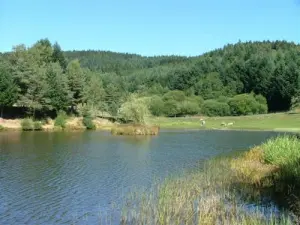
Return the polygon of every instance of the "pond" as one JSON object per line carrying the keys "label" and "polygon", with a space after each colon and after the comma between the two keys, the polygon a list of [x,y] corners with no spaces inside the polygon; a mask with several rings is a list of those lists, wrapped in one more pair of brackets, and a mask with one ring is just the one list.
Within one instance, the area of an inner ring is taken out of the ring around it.
{"label": "pond", "polygon": [[150,137],[129,137],[113,136],[105,132],[0,132],[0,224],[99,224],[99,218],[120,202],[132,189],[149,187],[156,179],[179,173],[184,169],[190,169],[213,157],[224,154],[228,154],[235,151],[243,151],[253,146],[261,143],[267,139],[278,134],[273,132],[219,131],[166,131],[161,131],[160,136]]}

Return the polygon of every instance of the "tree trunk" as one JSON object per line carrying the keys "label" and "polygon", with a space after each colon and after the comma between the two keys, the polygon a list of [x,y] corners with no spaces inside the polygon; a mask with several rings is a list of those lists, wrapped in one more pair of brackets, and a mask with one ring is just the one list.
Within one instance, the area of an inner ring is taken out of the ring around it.
{"label": "tree trunk", "polygon": [[3,118],[3,108],[5,107],[1,106],[0,105],[1,111],[1,116],[0,117]]}

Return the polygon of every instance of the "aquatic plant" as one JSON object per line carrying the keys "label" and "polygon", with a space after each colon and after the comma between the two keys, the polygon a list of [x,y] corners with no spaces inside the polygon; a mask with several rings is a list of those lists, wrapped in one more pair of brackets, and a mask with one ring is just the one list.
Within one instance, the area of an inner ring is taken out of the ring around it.
{"label": "aquatic plant", "polygon": [[154,126],[138,125],[131,124],[127,125],[120,125],[116,126],[111,129],[111,133],[114,135],[157,135],[159,132],[159,128],[158,126]]}
{"label": "aquatic plant", "polygon": [[152,190],[142,193],[133,193],[130,198],[126,201],[126,205],[123,210],[122,220],[122,224],[187,224],[234,224],[238,225],[249,224],[293,224],[293,217],[284,213],[280,215],[274,213],[274,206],[259,207],[261,198],[258,189],[253,188],[251,184],[247,183],[240,183],[230,165],[231,159],[226,158],[214,160],[207,163],[204,168],[200,168],[192,172],[188,172],[177,178],[167,179],[158,185]]}

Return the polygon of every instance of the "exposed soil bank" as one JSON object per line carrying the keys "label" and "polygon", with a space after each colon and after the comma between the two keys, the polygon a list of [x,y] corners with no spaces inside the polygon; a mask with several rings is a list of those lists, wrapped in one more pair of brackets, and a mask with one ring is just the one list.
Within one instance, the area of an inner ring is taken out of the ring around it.
{"label": "exposed soil bank", "polygon": [[[22,130],[22,126],[21,125],[22,119],[4,119],[0,118],[0,125],[3,129],[4,130],[14,130],[18,131]],[[72,117],[68,119],[67,120],[66,126],[65,130],[85,130],[86,128],[83,124],[82,122],[83,118],[81,117]],[[110,129],[117,125],[117,124],[113,123],[106,119],[97,118],[92,121],[95,125],[97,130],[112,130]],[[42,129],[46,131],[50,131],[59,130],[60,128],[54,126],[54,120],[49,119],[42,125]]]}

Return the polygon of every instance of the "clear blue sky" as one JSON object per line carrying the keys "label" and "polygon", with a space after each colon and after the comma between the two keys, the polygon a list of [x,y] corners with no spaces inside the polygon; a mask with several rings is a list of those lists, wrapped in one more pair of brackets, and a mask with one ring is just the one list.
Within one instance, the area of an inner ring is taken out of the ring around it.
{"label": "clear blue sky", "polygon": [[93,49],[135,53],[146,55],[177,54],[182,55],[198,55],[209,50],[219,48],[228,43],[234,43],[238,41],[259,40],[285,40],[300,43],[300,0],[170,0],[31,0],[0,0],[0,51],[9,51],[13,45],[22,43],[29,46],[39,39],[46,38],[53,42],[57,41],[64,50],[83,49]]}

